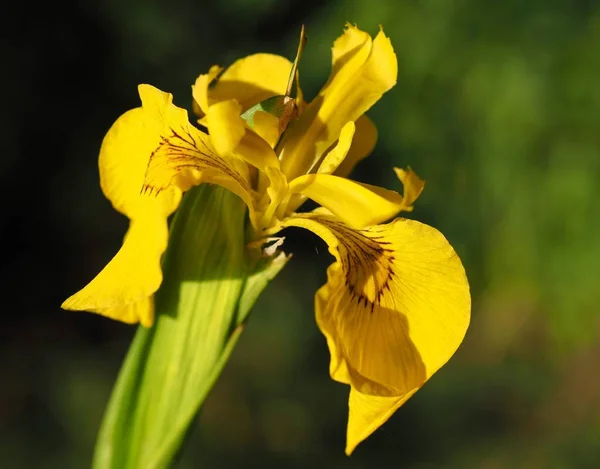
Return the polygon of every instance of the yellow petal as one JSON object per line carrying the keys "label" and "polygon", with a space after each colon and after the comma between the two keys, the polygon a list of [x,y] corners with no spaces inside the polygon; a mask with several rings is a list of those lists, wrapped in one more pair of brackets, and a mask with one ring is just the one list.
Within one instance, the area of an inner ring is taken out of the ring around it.
{"label": "yellow petal", "polygon": [[245,126],[243,121],[240,116],[242,110],[238,102],[234,100],[230,100],[221,102],[211,106],[207,114],[210,137],[213,146],[220,155],[229,154],[235,150],[245,133]]}
{"label": "yellow petal", "polygon": [[300,193],[310,198],[328,209],[353,228],[361,228],[388,220],[397,214],[404,206],[403,197],[396,192],[370,185],[360,183],[336,176],[325,174],[309,174],[294,179],[290,184],[290,193]]}
{"label": "yellow petal", "polygon": [[272,114],[258,110],[254,115],[254,131],[273,148],[274,148],[278,141],[280,136],[280,122],[279,118]]}
{"label": "yellow petal", "polygon": [[405,207],[403,210],[408,211],[412,211],[412,205],[418,198],[424,189],[425,181],[421,180],[410,167],[406,170],[399,168],[394,168],[395,173],[402,183],[404,188],[404,195],[403,195]]}
{"label": "yellow petal", "polygon": [[402,397],[398,397],[374,396],[361,393],[355,389],[351,387],[349,399],[349,413],[347,430],[346,447],[345,451],[348,456],[353,452],[357,445],[363,441],[391,417],[395,411],[405,403],[419,388],[416,388]]}
{"label": "yellow petal", "polygon": [[101,188],[116,210],[132,218],[143,208],[150,204],[154,205],[157,212],[167,216],[175,210],[181,198],[181,190],[176,187],[169,187],[154,197],[149,197],[142,193],[146,173],[151,155],[159,145],[160,133],[159,126],[154,118],[149,118],[147,109],[137,108],[127,112],[117,119],[104,138],[99,155],[99,167]]}
{"label": "yellow petal", "polygon": [[241,106],[236,100],[229,100],[220,102],[210,107],[207,117],[207,124],[210,134],[211,141],[217,151],[221,155],[228,156],[232,155],[247,162],[262,171],[268,167],[279,168],[279,160],[270,145],[254,132],[247,128],[244,121],[241,117]]}
{"label": "yellow petal", "polygon": [[119,320],[126,323],[131,324],[139,323],[145,327],[150,327],[153,325],[154,315],[154,295],[150,295],[137,302],[125,305],[121,305],[108,308],[97,311],[100,314],[109,318]]}
{"label": "yellow petal", "polygon": [[149,85],[139,85],[139,91],[143,107],[129,111],[119,118],[111,128],[104,139],[99,158],[100,177],[102,189],[115,208],[131,218],[135,217],[137,212],[151,204],[166,217],[178,206],[183,191],[202,182],[208,182],[222,185],[238,195],[251,207],[252,201],[247,168],[243,163],[222,158],[213,150],[208,136],[191,125],[188,121],[186,111],[172,104],[172,95],[161,91]]}
{"label": "yellow petal", "polygon": [[[330,373],[333,379],[349,384],[355,390],[365,395],[401,399],[413,393],[454,354],[465,334],[470,318],[470,297],[467,279],[460,260],[443,235],[433,228],[415,221],[399,218],[388,224],[373,226],[363,230],[352,230],[336,218],[321,211],[285,219],[282,226],[297,226],[309,229],[325,240],[335,261],[328,269],[328,281],[317,293],[315,302],[317,323],[326,337],[331,355]],[[379,403],[387,402],[388,410],[380,406],[376,413],[356,408],[351,433],[358,439],[366,437],[398,407],[383,399]],[[359,442],[355,440],[348,443],[352,448]]]}
{"label": "yellow petal", "polygon": [[[332,149],[328,152],[323,160],[319,165],[317,171],[318,174],[333,174],[344,160],[351,146],[353,137],[355,130],[355,126],[354,122],[348,122],[343,128],[338,141]],[[285,209],[286,213],[294,212],[306,201],[307,196],[300,194],[291,194],[289,203]]]}
{"label": "yellow petal", "polygon": [[[239,159],[223,157],[214,150],[209,136],[196,128],[189,123],[186,111],[173,105],[171,95],[148,85],[140,85],[140,92],[143,105],[142,109],[144,113],[136,126],[144,129],[143,142],[153,142],[152,146],[145,144],[146,158],[146,166],[142,185],[138,190],[138,196],[147,199],[160,198],[164,192],[168,193],[176,189],[178,194],[196,185],[205,182],[221,185],[237,195],[246,203],[252,213],[254,206],[247,165]],[[138,138],[137,134],[130,132],[123,135],[118,144],[133,146],[132,140]],[[124,152],[115,147],[115,153]]]}
{"label": "yellow petal", "polygon": [[140,85],[139,90],[142,106],[126,113],[115,122],[104,139],[99,158],[101,187],[115,208],[131,218],[130,227],[122,248],[100,274],[89,284],[62,304],[65,309],[88,310],[126,322],[140,322],[145,325],[151,325],[153,318],[152,296],[161,283],[160,259],[167,245],[167,218],[178,206],[183,191],[202,182],[208,182],[224,186],[242,198],[250,208],[250,214],[253,219],[254,202],[250,185],[247,165],[243,161],[223,159],[213,150],[208,136],[189,124],[186,111],[173,105],[171,95],[148,85]]}
{"label": "yellow petal", "polygon": [[318,168],[317,173],[322,174],[333,174],[345,159],[351,147],[356,127],[354,122],[349,121],[342,129],[337,143],[333,149],[329,151],[321,163]]}
{"label": "yellow petal", "polygon": [[151,211],[139,214],[137,219],[132,220],[122,247],[112,260],[107,265],[90,283],[63,303],[62,308],[69,310],[80,310],[98,313],[111,318],[129,323],[139,322],[147,327],[153,324],[154,312],[151,298],[162,282],[161,257],[167,247],[168,231],[166,217]]}
{"label": "yellow petal", "polygon": [[349,151],[344,159],[333,174],[343,177],[349,176],[357,164],[372,152],[376,144],[378,135],[376,125],[365,115],[363,115],[355,122],[356,128]]}
{"label": "yellow petal", "polygon": [[251,219],[255,228],[268,226],[274,214],[277,207],[287,192],[287,180],[281,172],[278,158],[270,145],[257,134],[248,128],[240,115],[241,111],[240,105],[234,100],[220,102],[211,106],[207,115],[207,124],[212,142],[219,154],[246,162],[259,170],[258,191],[260,195],[269,195],[257,209],[262,213],[261,219],[256,219],[254,212],[250,213]]}
{"label": "yellow petal", "polygon": [[306,172],[338,138],[342,127],[349,121],[355,121],[380,99],[382,94],[395,85],[397,76],[397,60],[389,40],[381,30],[374,40],[354,26],[347,26],[343,35],[334,43],[332,71],[329,81],[296,122],[292,122],[283,138],[283,150],[281,155],[282,169],[290,180]]}
{"label": "yellow petal", "polygon": [[268,98],[277,95],[284,95],[292,65],[288,59],[277,55],[262,53],[258,53],[236,61],[215,80],[221,70],[219,67],[214,66],[207,75],[200,75],[193,87],[193,96],[204,114],[208,114],[208,108],[219,102],[234,99],[240,103],[243,111]]}
{"label": "yellow petal", "polygon": [[217,65],[213,65],[207,74],[203,74],[198,77],[194,85],[192,85],[193,105],[194,113],[200,117],[202,117],[208,112],[209,102],[208,92],[210,87],[216,85],[216,78],[220,75],[223,70],[223,68]]}

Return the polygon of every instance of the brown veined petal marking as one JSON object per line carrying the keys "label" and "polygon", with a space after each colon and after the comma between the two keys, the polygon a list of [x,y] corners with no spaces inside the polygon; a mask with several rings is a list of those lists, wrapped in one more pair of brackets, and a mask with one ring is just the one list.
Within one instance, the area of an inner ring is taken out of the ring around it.
{"label": "brown veined petal marking", "polygon": [[186,191],[190,186],[197,185],[201,172],[222,173],[224,177],[229,177],[247,192],[250,192],[249,184],[238,170],[230,162],[226,162],[215,153],[204,138],[199,138],[192,129],[179,129],[169,128],[166,135],[162,136],[157,148],[151,154],[142,189],[142,193],[158,193],[174,184]]}
{"label": "brown veined petal marking", "polygon": [[217,154],[210,143],[209,136],[197,129],[189,123],[186,111],[172,104],[172,96],[149,86],[141,92],[144,109],[154,116],[158,135],[156,146],[150,153],[141,191],[141,195],[156,196],[166,189],[174,186],[184,191],[203,182],[218,184],[237,194],[252,209],[252,191],[250,186],[247,165],[242,161],[235,159],[226,159]]}
{"label": "brown veined petal marking", "polygon": [[202,182],[208,182],[224,185],[250,204],[251,188],[243,172],[246,172],[243,165],[231,160],[227,161],[217,155],[209,144],[208,137],[189,125],[188,128],[169,128],[162,137],[157,147],[151,154],[146,172],[142,189],[143,194],[154,195],[158,194],[174,184],[183,191]]}
{"label": "brown veined petal marking", "polygon": [[326,337],[332,355],[330,373],[334,379],[349,384],[362,393],[383,396],[402,396],[419,387],[451,357],[464,337],[470,318],[470,297],[467,279],[460,260],[440,231],[415,221],[399,218],[386,225],[377,225],[361,230],[352,230],[335,217],[318,210],[311,214],[299,215],[284,222],[284,226],[297,226],[309,229],[324,239],[336,261],[328,268],[328,281],[316,294],[316,315],[319,326]]}

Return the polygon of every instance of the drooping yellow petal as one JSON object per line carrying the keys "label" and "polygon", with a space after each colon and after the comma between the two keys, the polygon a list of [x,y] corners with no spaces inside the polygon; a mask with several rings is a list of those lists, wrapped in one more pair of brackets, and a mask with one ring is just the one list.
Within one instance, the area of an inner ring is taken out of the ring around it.
{"label": "drooping yellow petal", "polygon": [[354,122],[356,127],[350,148],[347,154],[334,173],[335,175],[343,177],[348,177],[351,173],[357,164],[372,152],[376,144],[378,135],[376,125],[365,115],[363,115]]}
{"label": "drooping yellow petal", "polygon": [[405,206],[402,196],[396,192],[375,186],[356,182],[348,179],[326,174],[308,174],[294,179],[290,184],[290,193],[300,193],[310,198],[328,209],[350,226],[358,229],[385,221],[393,217]]}
{"label": "drooping yellow petal", "polygon": [[153,303],[151,297],[161,283],[160,261],[167,244],[167,218],[177,207],[181,198],[181,188],[174,186],[167,187],[158,194],[150,196],[143,191],[145,176],[151,156],[159,144],[162,117],[159,111],[162,94],[144,98],[146,88],[141,86],[140,91],[145,106],[128,111],[119,118],[108,131],[103,141],[99,157],[100,182],[103,192],[116,209],[132,220],[122,248],[96,278],[80,291],[69,298],[61,306],[66,309],[91,311],[128,323],[140,322],[148,327],[153,321]]}
{"label": "drooping yellow petal", "polygon": [[192,91],[194,99],[198,104],[203,114],[207,114],[210,106],[222,101],[235,99],[240,103],[243,111],[268,98],[277,95],[283,95],[285,92],[292,63],[286,58],[274,54],[258,53],[236,61],[219,76],[221,68],[216,66],[212,67],[207,75],[202,75],[197,79]]}
{"label": "drooping yellow petal", "polygon": [[140,210],[144,209],[149,205],[154,205],[156,211],[166,217],[172,213],[178,205],[181,198],[181,190],[175,186],[166,188],[154,197],[150,197],[142,191],[144,181],[150,158],[160,143],[160,132],[161,126],[156,118],[150,115],[147,109],[136,108],[120,116],[107,133],[102,144],[99,157],[100,184],[104,194],[109,199],[116,210],[131,218],[135,217]]}
{"label": "drooping yellow petal", "polygon": [[99,275],[80,291],[65,301],[63,307],[67,309],[92,311],[126,322],[140,322],[148,327],[153,321],[152,296],[162,281],[160,261],[167,244],[167,218],[178,206],[183,191],[202,182],[207,182],[221,185],[240,196],[250,208],[252,217],[254,205],[247,166],[243,161],[222,158],[213,150],[208,136],[189,124],[186,111],[173,105],[171,95],[148,85],[140,85],[138,89],[143,106],[127,112],[115,122],[103,140],[99,158],[100,181],[103,192],[116,209],[130,218],[130,227],[122,248]]}
{"label": "drooping yellow petal", "polygon": [[395,411],[403,405],[419,388],[414,389],[403,396],[399,397],[395,396],[380,396],[364,394],[351,387],[349,398],[349,411],[345,452],[348,456],[353,452],[357,445],[363,441],[391,417]]}
{"label": "drooping yellow petal", "polygon": [[281,156],[282,170],[290,180],[306,172],[338,138],[342,127],[349,121],[355,121],[374,104],[378,101],[382,94],[395,85],[397,76],[397,60],[389,40],[381,30],[374,40],[366,33],[353,26],[348,25],[344,33],[334,44],[332,53],[333,57],[332,71],[329,81],[314,100],[308,106],[298,120],[292,123],[283,138],[283,150]]}
{"label": "drooping yellow petal", "polygon": [[167,246],[168,235],[167,218],[152,209],[140,214],[130,222],[130,226],[121,249],[100,273],[84,288],[70,297],[62,304],[62,308],[69,310],[80,310],[94,312],[127,323],[140,323],[148,328],[153,323],[154,315],[152,297],[162,282],[161,257]]}
{"label": "drooping yellow petal", "polygon": [[464,337],[470,319],[470,297],[467,279],[460,260],[443,235],[433,228],[415,221],[399,218],[386,225],[372,226],[363,230],[353,230],[322,209],[311,214],[297,215],[284,221],[283,226],[297,226],[309,229],[325,240],[335,261],[328,269],[328,281],[317,293],[315,302],[318,325],[326,337],[331,355],[330,373],[333,379],[346,383],[361,394],[382,399],[369,399],[356,395],[350,401],[349,451],[379,426],[413,393],[452,356]]}

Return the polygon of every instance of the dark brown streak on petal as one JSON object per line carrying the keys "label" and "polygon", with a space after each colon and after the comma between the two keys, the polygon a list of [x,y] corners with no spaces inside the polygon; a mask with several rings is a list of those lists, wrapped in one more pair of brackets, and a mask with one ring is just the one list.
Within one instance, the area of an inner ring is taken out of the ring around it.
{"label": "dark brown streak on petal", "polygon": [[[223,173],[235,180],[244,190],[250,192],[250,188],[242,176],[233,170],[200,139],[204,149],[199,148],[198,142],[188,130],[183,128],[178,131],[170,127],[171,135],[162,137],[157,147],[150,155],[142,187],[140,193],[152,196],[157,196],[172,184],[173,180],[183,169],[196,169],[200,171],[208,169]],[[151,178],[151,172],[165,165],[170,165],[169,171],[173,173],[170,179],[159,185],[147,181]]]}
{"label": "dark brown streak on petal", "polygon": [[[350,292],[353,299],[358,305],[363,304],[364,308],[369,308],[372,313],[385,294],[390,291],[390,282],[395,275],[393,268],[394,255],[392,250],[386,247],[392,243],[383,240],[384,236],[367,236],[371,229],[355,231],[343,226],[339,223],[331,222],[325,219],[318,220],[325,225],[336,234],[340,243],[339,251],[345,277],[345,285]],[[372,285],[366,285],[369,279],[373,280]]]}

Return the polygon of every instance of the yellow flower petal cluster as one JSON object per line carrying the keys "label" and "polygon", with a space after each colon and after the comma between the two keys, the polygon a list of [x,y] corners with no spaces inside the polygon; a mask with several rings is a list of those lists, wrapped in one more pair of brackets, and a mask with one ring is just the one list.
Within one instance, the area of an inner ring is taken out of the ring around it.
{"label": "yellow flower petal cluster", "polygon": [[[364,113],[397,82],[397,60],[389,40],[381,30],[375,38],[349,24],[332,49],[332,72],[325,86],[311,102],[305,103],[298,86],[294,117],[286,126],[268,112],[255,112],[251,126],[242,116],[249,108],[271,97],[285,94],[292,63],[283,57],[260,53],[239,60],[225,70],[216,65],[197,79],[192,89],[195,109],[207,134],[190,123],[186,111],[173,105],[172,96],[148,85],[140,85],[141,107],[127,112],[116,121],[104,139],[99,161],[102,190],[116,209],[130,218],[130,226],[121,250],[96,278],[62,305],[67,309],[93,311],[118,320],[150,326],[153,321],[153,296],[162,281],[160,262],[168,241],[167,217],[176,209],[185,190],[202,183],[218,184],[237,194],[248,205],[252,241],[266,240],[285,227],[305,227],[325,240],[334,259],[327,273],[327,282],[315,295],[316,320],[327,341],[331,355],[330,372],[332,379],[350,385],[347,454],[381,425],[453,355],[464,337],[470,319],[470,295],[466,276],[459,258],[441,232],[416,221],[396,217],[400,211],[410,211],[425,185],[412,170],[395,170],[404,187],[404,194],[347,179],[356,164],[373,150],[378,132]],[[296,213],[307,197],[321,205],[310,213]]]}

